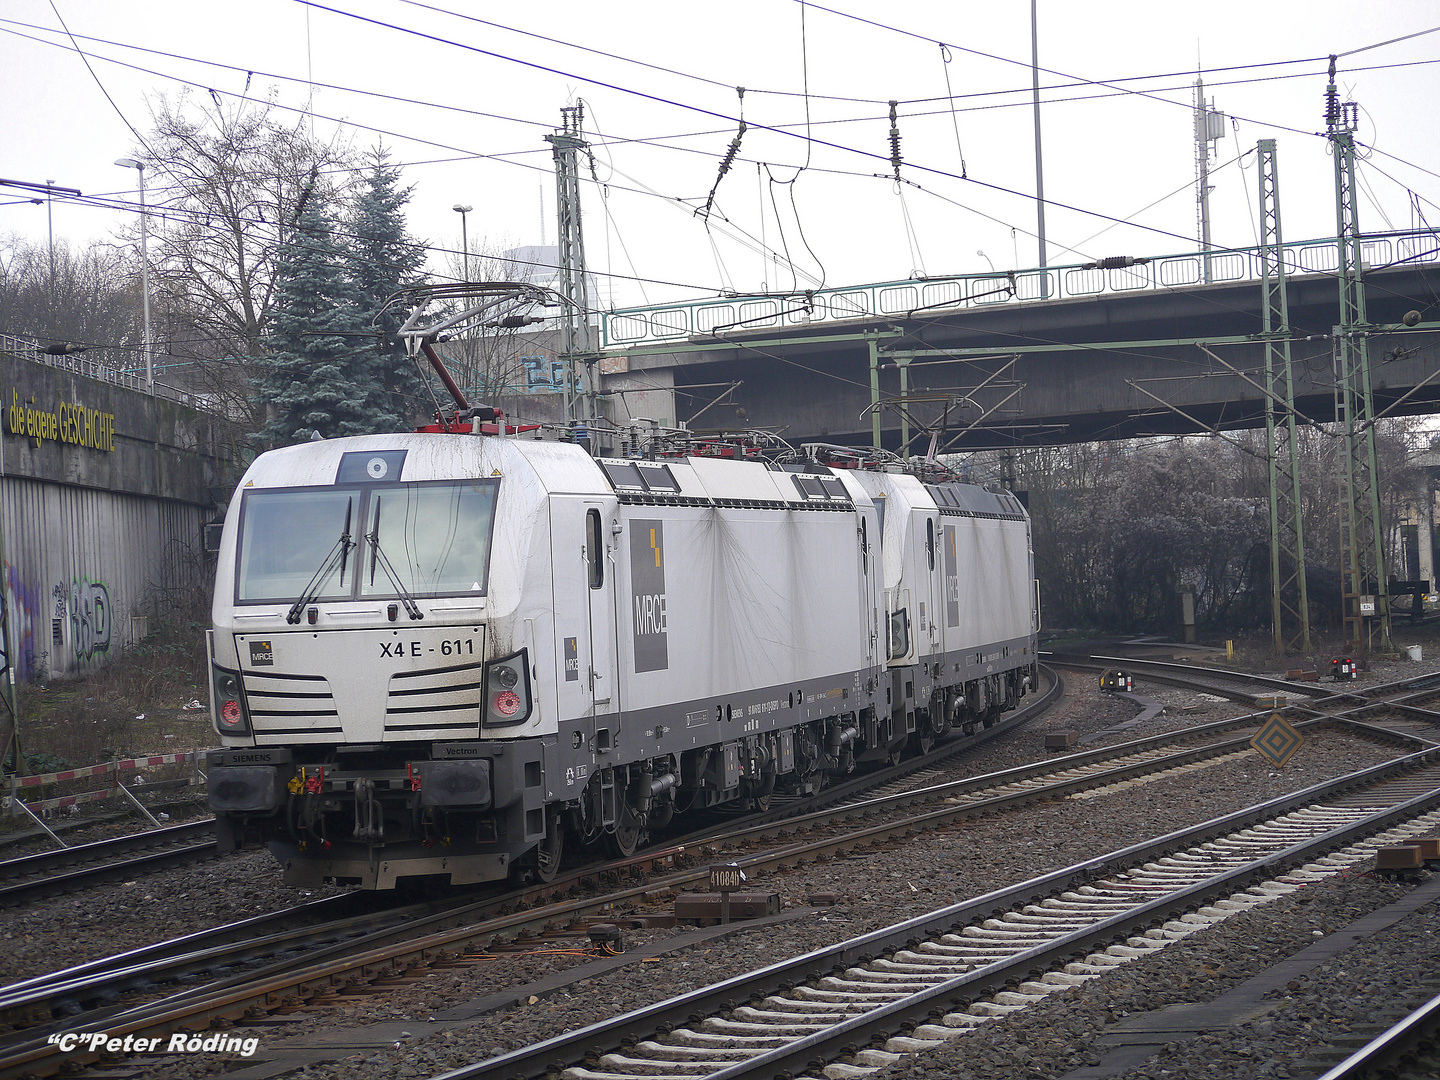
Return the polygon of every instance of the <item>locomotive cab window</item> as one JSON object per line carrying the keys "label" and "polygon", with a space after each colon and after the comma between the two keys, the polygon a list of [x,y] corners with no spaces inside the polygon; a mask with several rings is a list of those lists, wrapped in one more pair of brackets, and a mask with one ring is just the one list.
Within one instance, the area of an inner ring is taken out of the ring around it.
{"label": "locomotive cab window", "polygon": [[486,589],[497,482],[488,480],[404,484],[373,490],[368,501],[359,591],[362,596],[412,595],[485,595]]}
{"label": "locomotive cab window", "polygon": [[485,596],[499,480],[487,478],[474,480],[378,484],[371,486],[247,490],[242,501],[235,598],[238,603],[292,601],[304,594],[312,600],[342,600],[362,596]]}
{"label": "locomotive cab window", "polygon": [[362,490],[329,487],[246,491],[242,506],[236,598],[238,602],[296,599],[323,568],[328,570],[312,587],[315,600],[349,598],[355,579],[356,555],[352,547],[339,559],[340,537],[348,532],[352,545],[360,527]]}

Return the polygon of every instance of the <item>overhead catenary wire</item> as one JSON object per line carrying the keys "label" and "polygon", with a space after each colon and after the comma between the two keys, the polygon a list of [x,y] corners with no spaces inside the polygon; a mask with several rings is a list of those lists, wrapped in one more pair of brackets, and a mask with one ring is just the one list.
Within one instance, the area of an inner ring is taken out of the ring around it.
{"label": "overhead catenary wire", "polygon": [[[802,4],[801,15],[802,13],[802,20],[803,18],[806,5]],[[963,165],[963,158],[962,160],[962,174],[961,178],[965,179],[964,173],[965,171]],[[807,145],[807,154],[810,149],[810,144],[807,140],[806,147]],[[794,190],[792,185],[791,192],[792,190],[792,203],[794,199]],[[1119,219],[1116,223],[1129,223],[1123,221],[1123,219]],[[1362,51],[1360,50],[1354,50],[1357,51]],[[953,111],[952,114],[953,117]]]}
{"label": "overhead catenary wire", "polygon": [[[509,154],[493,154],[489,155],[479,154],[474,154],[466,155],[464,151],[457,148],[447,146],[446,149],[454,150],[463,156],[467,156],[484,159],[507,160],[511,157],[526,154],[533,153],[539,151],[527,151],[513,152]],[[381,129],[369,129],[379,131],[383,134],[389,134],[396,138],[409,139],[414,141],[412,137],[406,136],[396,132],[390,131],[381,131]],[[355,124],[354,122],[338,120],[332,117],[322,117],[336,123],[348,123],[353,126],[365,129],[364,125]],[[626,141],[640,142],[649,145],[660,145],[658,141],[653,139],[647,140],[640,139],[638,140],[628,140]],[[861,175],[857,173],[849,173],[845,170],[826,170],[841,175]],[[835,121],[826,121],[826,123],[844,123],[855,122],[850,119]],[[772,130],[782,130],[786,125],[772,125]],[[537,126],[546,126],[534,121],[517,121],[524,123],[534,124]],[[689,148],[670,146],[667,148],[678,150],[688,150]],[[1300,131],[1301,129],[1286,128],[1282,125],[1278,125],[1281,129],[1288,130]],[[293,108],[290,110],[303,114],[307,111]],[[171,78],[175,77],[152,72],[160,77]],[[675,136],[671,136],[668,138],[683,138],[689,136],[680,135]],[[175,81],[188,82],[194,85],[190,80],[178,79]],[[122,64],[125,62],[119,61],[111,60],[109,62]],[[807,140],[807,159],[810,149],[809,143]],[[338,89],[346,90],[350,90],[350,88],[338,87]],[[240,70],[228,65],[221,65],[230,67],[234,70]],[[1316,134],[1312,132],[1302,132],[1306,134]],[[496,117],[500,119],[514,119],[512,118],[506,118]],[[968,177],[961,176],[962,179],[967,179]],[[284,106],[278,106],[284,108],[291,108]],[[444,106],[448,108],[455,108],[450,106]],[[834,145],[838,146],[838,144],[826,144],[829,145]],[[1116,80],[1110,80],[1107,82],[1113,82]],[[1108,83],[1104,83],[1100,85],[1108,85]],[[284,76],[273,76],[284,78]],[[303,82],[305,80],[294,80]],[[494,115],[492,114],[481,114],[484,115]],[[362,91],[352,91],[355,92],[364,92]],[[430,104],[428,103],[418,103],[421,104]],[[127,48],[132,46],[123,46]],[[691,150],[688,152],[697,152]],[[167,55],[175,55],[173,54],[164,54]],[[136,69],[139,70],[147,70],[145,69]],[[324,84],[315,84],[318,85],[326,85]],[[249,100],[257,100],[255,99],[246,99]],[[442,144],[433,144],[436,145],[444,145]],[[107,60],[110,58],[102,58]],[[135,65],[127,65],[132,67]]]}
{"label": "overhead catenary wire", "polygon": [[[414,142],[419,142],[454,151],[467,160],[487,159],[515,165],[548,175],[550,168],[512,160],[510,159],[521,154],[539,154],[542,150],[514,152],[506,154],[484,154],[476,152],[467,152],[460,148],[403,134],[392,130],[372,127],[328,116],[304,109],[269,100],[226,92],[224,96],[247,102],[276,108],[305,117],[325,119],[330,122]],[[190,81],[104,57],[98,58],[163,78],[172,78],[187,85],[196,85]],[[676,200],[673,196],[665,196],[643,185],[638,185],[624,189],[636,193],[660,198],[673,205]],[[658,278],[650,278],[652,284],[674,284]],[[431,248],[438,253],[447,253],[445,248]],[[209,90],[213,98],[219,96],[219,91]],[[15,31],[0,26],[12,35]],[[30,38],[44,44],[54,44],[36,39]],[[358,171],[348,169],[331,171]],[[711,289],[712,293],[721,290]],[[30,35],[18,35],[26,38]],[[168,190],[162,186],[161,191]],[[174,184],[168,189],[173,190]]]}

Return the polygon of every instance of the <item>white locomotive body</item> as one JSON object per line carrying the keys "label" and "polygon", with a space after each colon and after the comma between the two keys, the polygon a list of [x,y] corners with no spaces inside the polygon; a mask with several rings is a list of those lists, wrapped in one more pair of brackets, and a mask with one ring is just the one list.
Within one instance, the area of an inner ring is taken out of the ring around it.
{"label": "white locomotive body", "polygon": [[626,853],[678,811],[816,789],[827,777],[993,719],[1034,684],[1036,623],[1028,519],[1014,496],[959,484],[925,485],[906,474],[702,457],[594,458],[576,444],[448,432],[318,440],[260,455],[246,473],[230,505],[220,548],[211,637],[213,719],[224,748],[210,753],[208,784],[223,847],[267,842],[296,884],[332,879],[387,889],[403,878],[447,876],[452,883],[555,873],[566,838]]}

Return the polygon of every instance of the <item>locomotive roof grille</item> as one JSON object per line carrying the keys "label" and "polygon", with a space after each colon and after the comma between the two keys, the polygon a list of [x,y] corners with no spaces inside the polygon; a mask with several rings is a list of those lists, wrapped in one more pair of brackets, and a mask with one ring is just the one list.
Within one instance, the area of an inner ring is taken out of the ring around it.
{"label": "locomotive roof grille", "polygon": [[631,461],[602,461],[598,462],[616,492],[628,491],[661,492],[679,493],[681,489],[669,466],[662,463]]}

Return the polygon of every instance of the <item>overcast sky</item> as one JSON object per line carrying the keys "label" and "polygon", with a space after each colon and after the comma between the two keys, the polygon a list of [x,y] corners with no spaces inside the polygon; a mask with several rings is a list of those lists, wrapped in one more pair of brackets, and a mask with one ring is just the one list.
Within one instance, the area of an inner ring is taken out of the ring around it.
{"label": "overcast sky", "polygon": [[[414,187],[410,231],[432,246],[432,266],[460,244],[456,203],[470,204],[469,237],[493,249],[555,241],[552,160],[543,136],[557,126],[562,108],[583,99],[597,180],[583,189],[587,254],[617,304],[712,296],[719,291],[808,288],[1037,265],[1034,140],[1030,102],[1030,3],[838,0],[826,7],[789,0],[742,0],[706,5],[628,0],[515,4],[268,0],[203,5],[187,0],[6,0],[0,7],[0,178],[76,187],[100,202],[59,200],[52,207],[55,237],[80,242],[113,237],[125,214],[107,207],[135,200],[134,176],[111,161],[139,153],[159,98],[260,109],[268,97],[294,122],[310,109],[317,134],[368,148],[382,141]],[[1197,230],[1192,102],[1197,63],[1217,109],[1231,117],[1215,153],[1212,237],[1219,246],[1255,244],[1255,141],[1277,139],[1284,235],[1288,241],[1334,234],[1333,176],[1322,121],[1327,55],[1338,52],[1340,97],[1360,104],[1362,228],[1374,230],[1440,223],[1440,33],[1369,47],[1440,26],[1435,0],[1218,0],[1190,6],[1147,0],[1038,0],[1046,221],[1052,265],[1117,254],[1158,255],[1194,250]],[[0,258],[7,235],[45,240],[47,207],[0,187]],[[749,127],[707,219],[701,215],[742,111]],[[889,101],[898,103],[902,184],[891,175]],[[164,175],[149,174],[157,200]]]}

